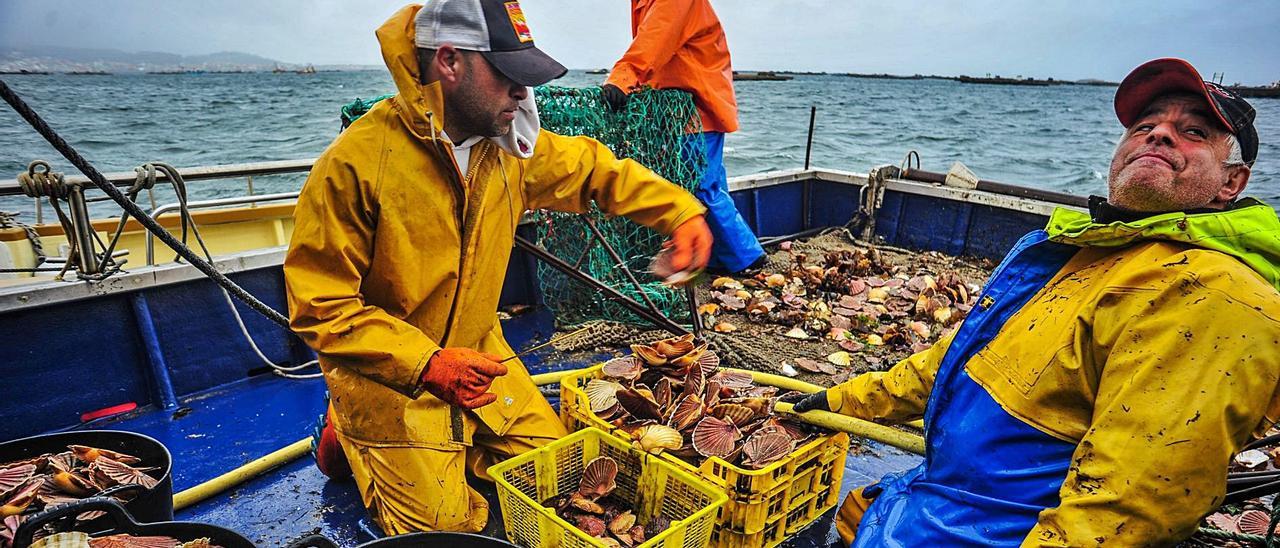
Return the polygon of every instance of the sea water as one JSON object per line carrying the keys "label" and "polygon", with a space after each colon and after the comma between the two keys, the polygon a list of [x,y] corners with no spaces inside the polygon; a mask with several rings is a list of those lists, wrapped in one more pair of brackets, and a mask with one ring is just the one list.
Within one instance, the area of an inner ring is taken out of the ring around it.
{"label": "sea water", "polygon": [[[923,169],[944,172],[957,160],[985,179],[1082,195],[1105,194],[1109,161],[1122,130],[1112,108],[1115,87],[1072,85],[1042,87],[965,84],[946,79],[881,80],[832,75],[800,75],[789,81],[744,81],[735,83],[741,128],[726,139],[725,163],[730,176],[803,166],[810,107],[817,107],[811,166],[859,172],[884,164],[899,165],[910,150],[920,153]],[[369,98],[395,91],[386,71],[351,71],[302,75],[290,73],[75,75],[8,75],[0,77],[19,92],[53,127],[101,171],[128,171],[147,161],[163,161],[179,167],[311,158],[321,153],[339,131],[339,107],[356,98]],[[0,180],[11,180],[34,159],[48,159],[57,170],[76,171],[7,106],[0,106]],[[1247,193],[1280,206],[1280,99],[1254,99],[1261,146]],[[191,183],[192,199],[240,195],[246,191],[245,179]],[[254,178],[256,193],[296,191],[304,178],[302,174]],[[29,198],[0,198],[0,210],[20,213],[30,223],[34,206]],[[553,84],[568,86],[598,85],[603,77],[574,70]],[[107,204],[95,204],[94,215],[115,214]],[[155,197],[159,203],[174,201],[162,191]]]}

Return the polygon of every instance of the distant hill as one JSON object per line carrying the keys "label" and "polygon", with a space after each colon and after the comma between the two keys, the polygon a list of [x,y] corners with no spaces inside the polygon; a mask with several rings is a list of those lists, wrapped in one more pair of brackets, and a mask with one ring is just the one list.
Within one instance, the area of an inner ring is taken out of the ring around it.
{"label": "distant hill", "polygon": [[116,72],[167,72],[188,70],[193,71],[252,71],[271,70],[278,67],[291,70],[301,68],[305,65],[283,63],[277,60],[247,53],[230,51],[188,56],[170,53],[149,51],[133,52],[111,49],[72,48],[57,46],[40,46],[6,47],[0,46],[0,71],[59,72],[97,71]]}

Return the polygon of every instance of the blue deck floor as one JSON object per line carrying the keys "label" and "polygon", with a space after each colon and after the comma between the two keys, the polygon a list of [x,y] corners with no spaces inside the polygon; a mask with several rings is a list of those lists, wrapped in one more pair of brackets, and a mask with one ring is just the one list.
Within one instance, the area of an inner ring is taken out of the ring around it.
{"label": "blue deck floor", "polygon": [[[170,449],[174,458],[174,492],[183,491],[307,436],[323,408],[324,386],[322,380],[289,380],[268,375],[259,375],[183,399],[177,412],[145,408],[122,418],[94,423],[91,427],[134,431],[155,437]],[[311,533],[321,533],[348,547],[372,538],[355,486],[350,482],[330,482],[316,470],[311,458],[303,458],[177,513],[178,520],[212,523],[236,530],[261,546],[282,546],[292,539]],[[864,442],[852,452],[846,468],[844,492],[879,478],[883,473],[905,469],[918,463],[920,458],[873,442]],[[525,347],[551,336],[543,313],[534,313],[503,322],[505,334],[518,347]],[[830,520],[816,524],[815,530],[795,545],[816,546],[830,527]],[[531,371],[542,372],[552,369],[535,354],[525,360]],[[579,363],[557,363],[555,369],[579,368],[595,360],[589,359]]]}

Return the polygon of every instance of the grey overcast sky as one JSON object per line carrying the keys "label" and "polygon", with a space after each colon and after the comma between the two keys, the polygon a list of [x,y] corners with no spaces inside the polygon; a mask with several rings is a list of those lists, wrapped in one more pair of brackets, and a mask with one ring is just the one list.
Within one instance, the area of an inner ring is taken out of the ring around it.
{"label": "grey overcast sky", "polygon": [[[776,70],[986,75],[1119,79],[1138,63],[1155,57],[1178,56],[1190,60],[1204,73],[1225,72],[1227,83],[1266,84],[1280,79],[1280,0],[1166,0],[1158,2],[1113,0],[895,0],[712,0],[727,31],[735,68],[746,70]],[[167,0],[0,0],[0,46],[45,45],[198,54],[220,51],[242,51],[292,63],[339,64],[380,64],[373,29],[404,2],[392,0]],[[629,3],[625,0],[525,0],[522,4],[538,44],[570,68],[606,68],[616,60],[629,41]]]}

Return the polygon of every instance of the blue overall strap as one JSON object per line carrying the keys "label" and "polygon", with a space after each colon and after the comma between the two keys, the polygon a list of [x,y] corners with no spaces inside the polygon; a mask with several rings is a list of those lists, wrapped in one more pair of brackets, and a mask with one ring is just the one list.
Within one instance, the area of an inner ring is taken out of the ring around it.
{"label": "blue overall strap", "polygon": [[683,151],[687,156],[692,151],[691,147],[701,147],[705,153],[707,165],[694,195],[708,207],[706,218],[714,239],[710,266],[724,269],[729,272],[737,272],[747,267],[765,254],[752,230],[740,214],[728,192],[727,177],[723,162],[724,133],[718,132],[688,134]]}
{"label": "blue overall strap", "polygon": [[965,363],[995,337],[1004,323],[1050,281],[1078,248],[1047,241],[1043,230],[1024,235],[996,270],[955,337],[941,364],[926,411],[926,459],[918,468],[887,477],[877,485],[881,491],[862,519],[854,546],[1018,546],[1045,507],[1055,506],[1075,445],[1046,435],[1005,412],[964,370]]}

